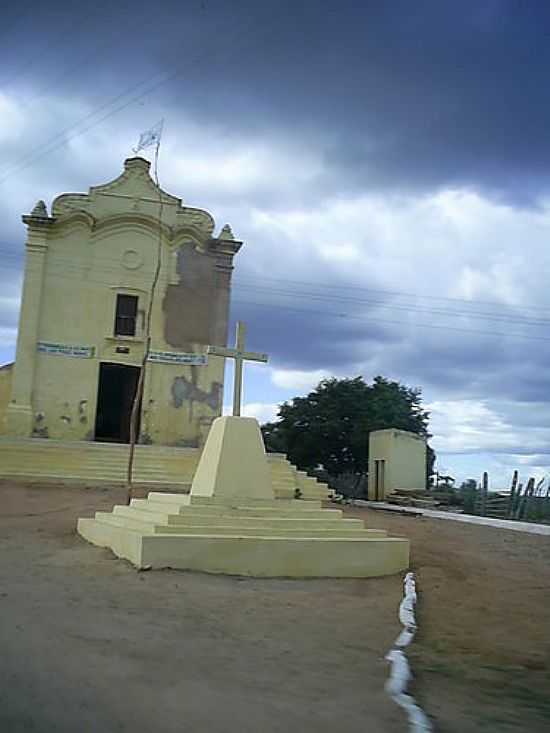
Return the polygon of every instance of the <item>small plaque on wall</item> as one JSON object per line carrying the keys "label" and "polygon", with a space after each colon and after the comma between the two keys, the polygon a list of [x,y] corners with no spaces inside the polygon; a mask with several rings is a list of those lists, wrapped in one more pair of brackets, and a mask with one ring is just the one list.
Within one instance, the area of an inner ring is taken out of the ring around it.
{"label": "small plaque on wall", "polygon": [[169,352],[165,351],[150,351],[148,357],[148,361],[159,363],[166,363],[188,365],[205,365],[208,363],[207,354]]}
{"label": "small plaque on wall", "polygon": [[91,346],[72,345],[38,341],[37,344],[37,352],[55,355],[66,356],[76,358],[92,358],[95,353],[95,347]]}

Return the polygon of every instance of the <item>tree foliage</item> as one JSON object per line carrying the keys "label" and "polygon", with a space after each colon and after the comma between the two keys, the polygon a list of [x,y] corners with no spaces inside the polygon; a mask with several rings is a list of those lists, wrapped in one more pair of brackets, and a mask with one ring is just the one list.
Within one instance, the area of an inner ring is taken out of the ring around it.
{"label": "tree foliage", "polygon": [[264,440],[269,451],[286,453],[290,461],[302,469],[310,470],[322,465],[333,477],[345,473],[366,473],[368,465],[368,436],[371,431],[388,428],[402,429],[428,437],[428,414],[423,408],[421,402],[421,391],[378,376],[368,385],[362,377],[324,380],[305,397],[298,397],[280,406],[278,414],[278,420],[263,426]]}

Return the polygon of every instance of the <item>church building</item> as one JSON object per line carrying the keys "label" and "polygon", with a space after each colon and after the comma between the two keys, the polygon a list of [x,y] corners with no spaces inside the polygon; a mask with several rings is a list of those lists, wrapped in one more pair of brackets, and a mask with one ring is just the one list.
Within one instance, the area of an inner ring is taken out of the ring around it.
{"label": "church building", "polygon": [[211,214],[182,204],[182,200],[159,189],[149,174],[150,162],[138,156],[125,160],[123,173],[111,182],[90,188],[87,194],[63,194],[54,200],[50,215],[41,200],[23,220],[27,227],[26,259],[15,364],[0,369],[0,433],[10,436],[127,443],[130,438],[130,416],[140,369],[147,347],[147,319],[152,298],[150,340],[139,419],[139,443],[201,448],[211,423],[222,411],[224,358],[206,354],[208,346],[226,346],[233,257],[241,247],[226,224],[217,235]]}

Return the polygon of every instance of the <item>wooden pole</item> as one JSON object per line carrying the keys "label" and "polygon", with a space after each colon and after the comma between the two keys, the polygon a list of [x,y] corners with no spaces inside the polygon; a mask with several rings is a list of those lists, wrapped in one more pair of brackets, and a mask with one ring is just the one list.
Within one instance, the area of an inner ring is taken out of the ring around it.
{"label": "wooden pole", "polygon": [[518,481],[519,475],[517,470],[515,470],[513,475],[510,493],[510,495],[508,508],[507,515],[509,519],[512,515],[514,507],[515,496],[517,488]]}
{"label": "wooden pole", "polygon": [[488,483],[488,473],[484,471],[482,479],[481,506],[481,515],[486,516],[487,505]]}
{"label": "wooden pole", "polygon": [[144,387],[146,367],[151,347],[151,328],[153,305],[160,274],[162,259],[162,227],[163,199],[158,177],[158,162],[160,139],[156,146],[154,170],[155,181],[159,194],[158,234],[156,266],[150,289],[146,321],[145,345],[143,357],[131,411],[130,424],[130,445],[127,469],[127,504],[131,504],[133,480],[133,470],[136,442],[138,438],[137,431],[137,423],[138,413],[141,409]]}
{"label": "wooden pole", "polygon": [[534,490],[535,480],[532,476],[528,481],[525,490],[524,494],[519,504],[518,509],[516,513],[516,519],[521,520],[524,516],[528,501]]}

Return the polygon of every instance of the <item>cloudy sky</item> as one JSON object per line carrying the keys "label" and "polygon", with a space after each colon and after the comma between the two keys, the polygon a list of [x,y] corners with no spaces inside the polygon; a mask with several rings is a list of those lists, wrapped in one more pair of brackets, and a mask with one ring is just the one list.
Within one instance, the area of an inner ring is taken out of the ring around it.
{"label": "cloudy sky", "polygon": [[59,192],[83,190],[116,177],[141,132],[165,118],[160,165],[161,186],[190,204],[210,209],[220,226],[228,221],[245,244],[236,264],[232,315],[248,322],[250,348],[270,352],[270,366],[248,366],[245,389],[248,413],[264,419],[274,416],[278,402],[309,391],[323,376],[384,375],[423,389],[441,470],[461,479],[488,469],[495,485],[508,480],[515,466],[525,475],[550,473],[550,115],[550,5],[508,0],[270,1],[110,2],[83,4],[23,1],[4,9],[0,37],[0,364],[14,357],[25,231],[19,219],[41,197],[49,203]]}

